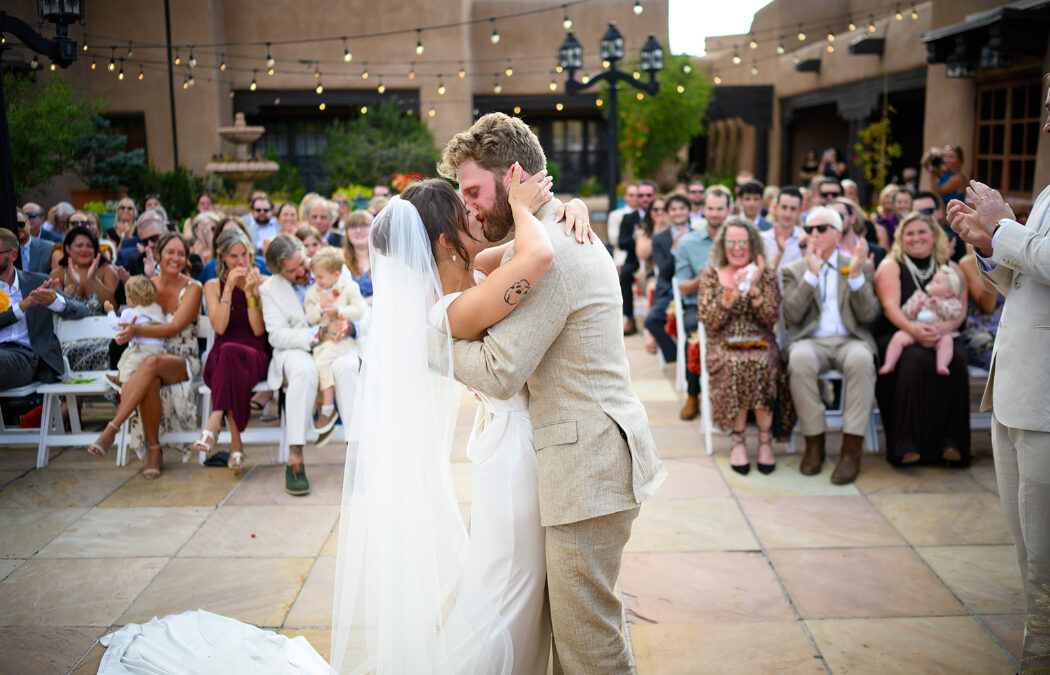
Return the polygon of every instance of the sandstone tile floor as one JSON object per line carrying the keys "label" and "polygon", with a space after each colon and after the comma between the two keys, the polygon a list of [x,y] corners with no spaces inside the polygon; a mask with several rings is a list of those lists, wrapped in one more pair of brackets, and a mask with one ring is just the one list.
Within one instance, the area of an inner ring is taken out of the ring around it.
{"label": "sandstone tile floor", "polygon": [[[1016,561],[999,507],[987,432],[974,432],[976,460],[970,469],[892,468],[881,455],[865,453],[860,479],[852,486],[834,486],[829,481],[834,455],[818,477],[800,476],[797,456],[778,445],[776,473],[739,476],[728,468],[728,439],[716,432],[713,456],[705,451],[700,423],[677,420],[681,400],[669,372],[643,351],[640,335],[627,340],[633,380],[647,409],[669,478],[640,514],[625,554],[620,584],[634,657],[640,675],[710,673],[1012,673],[1021,644],[1023,599]],[[200,607],[292,636],[305,635],[323,656],[328,656],[344,449],[335,443],[306,450],[313,494],[297,499],[283,493],[283,468],[273,465],[276,448],[252,445],[248,450],[249,470],[241,476],[168,457],[165,475],[153,483],[141,479],[136,460],[126,469],[87,455],[81,447],[55,451],[47,469],[34,470],[35,447],[0,448],[0,673],[95,673],[103,651],[96,639],[119,625]],[[473,421],[473,399],[464,392],[453,455],[455,488],[466,518],[474,479],[463,449]],[[830,433],[828,448],[838,448],[839,435]],[[748,433],[753,455],[755,432]]]}

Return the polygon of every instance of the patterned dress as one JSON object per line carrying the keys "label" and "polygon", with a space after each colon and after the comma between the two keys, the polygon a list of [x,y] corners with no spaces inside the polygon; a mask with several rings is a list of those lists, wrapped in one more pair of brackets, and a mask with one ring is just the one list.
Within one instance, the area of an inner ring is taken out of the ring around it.
{"label": "patterned dress", "polygon": [[[95,370],[106,370],[110,369],[109,349],[111,340],[104,338],[88,338],[72,340],[62,343],[63,356],[68,360],[70,369],[74,371]],[[88,298],[79,298],[86,306],[90,316],[100,316],[105,315],[103,304],[96,292],[93,290]]]}
{"label": "patterned dress", "polygon": [[[789,432],[794,423],[794,414],[784,368],[774,332],[779,318],[781,295],[775,271],[766,268],[757,281],[757,294],[762,300],[758,307],[753,307],[750,296],[740,296],[728,310],[722,303],[722,295],[727,288],[721,284],[716,269],[709,268],[702,271],[698,293],[698,315],[706,330],[707,344],[706,356],[714,423],[729,431],[740,411],[764,408],[779,412],[784,432]],[[767,343],[764,349],[729,349],[729,338],[759,337]]]}
{"label": "patterned dress", "polygon": [[[166,339],[165,353],[183,358],[186,364],[187,380],[161,387],[160,392],[162,410],[159,433],[163,434],[167,431],[197,431],[200,425],[199,414],[199,383],[194,382],[201,372],[200,349],[197,338],[197,321],[191,321],[184,329],[177,334]],[[140,415],[134,414],[129,422],[129,447],[135,451],[140,460],[145,461],[148,455],[148,446],[142,424]],[[181,304],[189,282],[179,292],[177,307]],[[170,322],[174,318],[173,314],[165,314],[166,321]],[[184,449],[178,444],[179,451]]]}
{"label": "patterned dress", "polygon": [[967,316],[963,326],[962,335],[967,354],[968,364],[987,370],[990,366],[992,351],[1002,312],[1004,296],[997,294],[995,307],[991,313],[985,314],[976,303],[970,302],[967,306]]}

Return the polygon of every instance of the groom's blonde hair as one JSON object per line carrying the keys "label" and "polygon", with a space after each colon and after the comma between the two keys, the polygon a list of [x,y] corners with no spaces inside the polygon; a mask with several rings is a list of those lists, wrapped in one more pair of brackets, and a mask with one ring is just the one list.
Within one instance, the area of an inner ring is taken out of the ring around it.
{"label": "groom's blonde hair", "polygon": [[534,174],[546,168],[546,158],[538,139],[524,122],[517,118],[496,112],[487,114],[478,119],[468,130],[456,134],[444,148],[441,161],[437,167],[439,174],[455,182],[458,166],[472,159],[480,168],[502,175],[516,160],[527,174]]}

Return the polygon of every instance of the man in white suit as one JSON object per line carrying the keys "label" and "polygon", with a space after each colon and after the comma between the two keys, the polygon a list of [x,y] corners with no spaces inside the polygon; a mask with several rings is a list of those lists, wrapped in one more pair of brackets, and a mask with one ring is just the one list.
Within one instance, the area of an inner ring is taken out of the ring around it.
{"label": "man in white suit", "polygon": [[[1050,373],[1050,222],[1050,186],[1041,190],[1025,226],[1017,222],[1011,208],[996,190],[972,180],[966,194],[976,209],[956,200],[949,201],[948,212],[952,228],[976,250],[982,275],[1006,298],[1001,317],[981,410],[992,410],[992,441],[1001,505],[1015,544],[1026,595],[1026,615],[1021,672],[1050,672],[1050,481],[1050,400],[1044,392]],[[1050,134],[1050,91],[1044,103],[1048,114],[1043,133]]]}
{"label": "man in white suit", "polygon": [[[343,335],[328,335],[325,328],[308,324],[303,307],[303,299],[310,279],[309,262],[298,239],[287,235],[279,235],[271,241],[266,254],[266,265],[272,276],[259,287],[265,325],[273,351],[268,373],[268,384],[274,391],[283,385],[286,389],[286,414],[287,439],[290,449],[286,478],[286,492],[295,495],[305,495],[310,491],[305,472],[303,450],[314,404],[318,391],[318,372],[311,355],[311,349],[325,339],[341,339]],[[348,425],[356,388],[359,365],[357,354],[348,354],[336,360],[332,365],[338,408],[343,417],[344,427]],[[350,322],[347,327],[348,337],[356,338],[358,326]],[[334,425],[319,436],[317,444],[322,445],[330,435]]]}

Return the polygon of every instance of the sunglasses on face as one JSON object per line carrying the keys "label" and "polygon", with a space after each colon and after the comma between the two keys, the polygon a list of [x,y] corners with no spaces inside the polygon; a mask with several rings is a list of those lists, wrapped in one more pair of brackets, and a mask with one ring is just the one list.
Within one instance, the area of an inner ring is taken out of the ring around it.
{"label": "sunglasses on face", "polygon": [[811,234],[815,230],[822,234],[826,233],[831,226],[826,224],[819,224],[815,225],[807,225],[802,228],[806,234]]}
{"label": "sunglasses on face", "polygon": [[639,193],[638,196],[640,198],[653,198],[655,193]]}
{"label": "sunglasses on face", "polygon": [[820,193],[821,197],[826,198],[835,198],[840,197],[842,193],[837,191],[821,191]]}
{"label": "sunglasses on face", "polygon": [[743,249],[748,248],[750,244],[750,240],[726,240],[725,243],[726,248],[731,250],[734,249]]}
{"label": "sunglasses on face", "polygon": [[141,243],[148,245],[156,245],[160,238],[160,235],[154,235],[140,240],[140,244]]}
{"label": "sunglasses on face", "polygon": [[258,213],[266,213],[270,212],[271,209],[267,208],[255,208],[254,207],[253,212]]}
{"label": "sunglasses on face", "polygon": [[918,209],[918,213],[923,214],[921,215],[929,216],[933,214],[935,210],[932,206],[928,208]]}
{"label": "sunglasses on face", "polygon": [[[338,204],[342,206],[349,206],[350,202],[346,200],[338,200],[337,203]],[[377,195],[380,196],[384,196],[382,195]]]}
{"label": "sunglasses on face", "polygon": [[28,224],[27,220],[18,220],[17,222],[19,228],[26,227]]}
{"label": "sunglasses on face", "polygon": [[689,192],[691,194],[704,194],[705,190],[694,189],[690,189]]}
{"label": "sunglasses on face", "polygon": [[118,210],[134,210],[133,206],[126,205],[122,205],[117,207]]}
{"label": "sunglasses on face", "polygon": [[667,210],[663,207],[653,207],[652,206],[651,211],[658,212],[664,212]]}
{"label": "sunglasses on face", "polygon": [[25,215],[29,218],[36,218],[41,216],[42,214],[38,212],[26,212]]}
{"label": "sunglasses on face", "polygon": [[78,219],[76,220],[70,220],[68,224],[71,226],[89,226],[89,221],[85,219]]}

